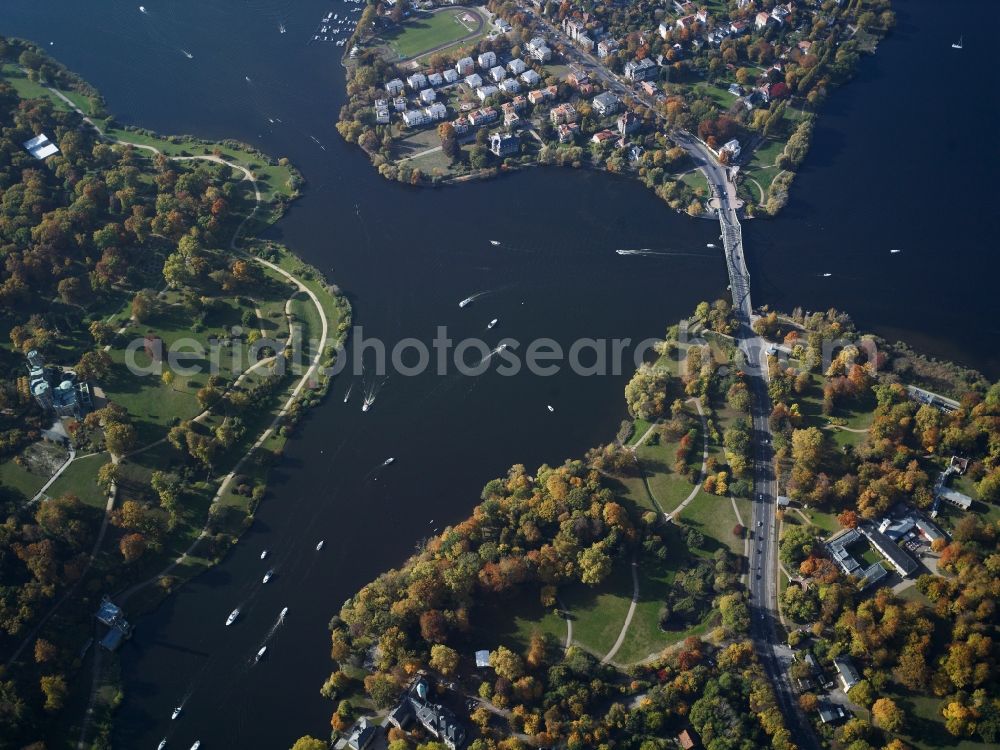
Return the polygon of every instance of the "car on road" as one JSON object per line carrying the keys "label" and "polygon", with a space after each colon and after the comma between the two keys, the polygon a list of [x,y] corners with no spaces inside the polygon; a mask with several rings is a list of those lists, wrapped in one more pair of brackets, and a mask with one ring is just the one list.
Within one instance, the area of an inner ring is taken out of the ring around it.
{"label": "car on road", "polygon": [[756,579],[759,580],[761,579],[761,574],[758,573],[756,576]]}
{"label": "car on road", "polygon": [[757,525],[759,526],[757,527],[761,527],[763,524],[761,520],[759,520]]}

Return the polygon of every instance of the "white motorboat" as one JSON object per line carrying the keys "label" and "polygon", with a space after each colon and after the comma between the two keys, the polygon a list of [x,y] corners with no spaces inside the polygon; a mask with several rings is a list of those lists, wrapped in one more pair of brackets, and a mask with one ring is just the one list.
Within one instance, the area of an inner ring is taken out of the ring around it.
{"label": "white motorboat", "polygon": [[140,5],[139,8],[140,12],[145,13],[147,12],[144,6]]}
{"label": "white motorboat", "polygon": [[191,747],[190,750],[199,750],[201,744],[200,740],[196,740]]}
{"label": "white motorboat", "polygon": [[554,412],[555,410],[553,406],[551,405],[547,405],[547,408],[549,412]]}
{"label": "white motorboat", "polygon": [[269,550],[265,549],[261,552],[260,557],[261,561],[262,560],[266,559]]}
{"label": "white motorboat", "polygon": [[388,457],[384,462],[382,466],[385,467],[390,465],[395,461],[395,457]]}
{"label": "white motorboat", "polygon": [[279,24],[279,31],[282,35],[286,33],[286,29],[285,25],[283,23]]}
{"label": "white motorboat", "polygon": [[713,249],[717,246],[713,243],[707,243],[706,247],[712,249]]}
{"label": "white motorboat", "polygon": [[274,569],[269,569],[263,577],[262,582],[265,584],[269,582],[274,574]]}
{"label": "white motorboat", "polygon": [[167,745],[167,741],[164,737],[158,745],[157,750],[164,750]]}
{"label": "white motorboat", "polygon": [[890,252],[892,254],[897,254],[902,252],[902,250],[900,249],[891,249]]}
{"label": "white motorboat", "polygon": [[353,381],[349,386],[344,397],[343,403],[348,403],[353,387]]}
{"label": "white motorboat", "polygon": [[240,609],[236,607],[230,614],[227,618],[226,622],[226,626],[232,625],[240,615]]}
{"label": "white motorboat", "polygon": [[171,717],[171,720],[175,720],[181,713],[182,711],[182,707],[175,707],[173,710]]}
{"label": "white motorboat", "polygon": [[459,302],[460,309],[465,307],[473,301],[474,297],[469,297]]}
{"label": "white motorboat", "polygon": [[493,329],[498,322],[498,319],[494,318],[488,325],[488,329]]}
{"label": "white motorboat", "polygon": [[287,613],[289,608],[286,606],[281,611],[279,615],[279,619],[282,620],[284,619]]}
{"label": "white motorboat", "polygon": [[193,54],[186,50],[182,49],[181,50],[182,54],[188,59],[193,59]]}
{"label": "white motorboat", "polygon": [[320,540],[315,547],[316,551],[320,551],[322,550],[325,543],[325,540]]}
{"label": "white motorboat", "polygon": [[824,278],[833,276],[832,275],[832,273],[831,273],[827,272],[829,273],[823,273],[822,275]]}
{"label": "white motorboat", "polygon": [[255,663],[259,662],[265,654],[267,650],[267,645],[261,647],[257,653],[255,659]]}
{"label": "white motorboat", "polygon": [[958,49],[959,50],[963,49],[963,38],[965,37],[960,37],[959,41],[956,43],[954,43],[950,46],[954,49]]}
{"label": "white motorboat", "polygon": [[494,240],[490,240],[490,244],[494,246],[498,246],[501,244],[500,241]]}

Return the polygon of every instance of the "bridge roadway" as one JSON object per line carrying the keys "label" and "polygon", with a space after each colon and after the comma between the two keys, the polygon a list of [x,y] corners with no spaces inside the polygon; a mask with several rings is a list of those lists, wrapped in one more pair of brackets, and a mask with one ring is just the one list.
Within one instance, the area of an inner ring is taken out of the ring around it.
{"label": "bridge roadway", "polygon": [[775,693],[793,741],[803,750],[820,750],[819,742],[807,718],[799,708],[788,670],[792,662],[792,652],[782,638],[777,605],[778,570],[777,486],[773,465],[773,442],[769,422],[771,403],[768,391],[767,343],[751,329],[753,317],[750,289],[750,279],[744,256],[741,227],[736,211],[736,187],[726,168],[719,164],[706,146],[689,133],[674,133],[674,138],[689,154],[708,179],[717,209],[735,315],[739,323],[736,339],[743,359],[743,367],[752,396],[753,495],[750,533],[749,583],[752,637]]}

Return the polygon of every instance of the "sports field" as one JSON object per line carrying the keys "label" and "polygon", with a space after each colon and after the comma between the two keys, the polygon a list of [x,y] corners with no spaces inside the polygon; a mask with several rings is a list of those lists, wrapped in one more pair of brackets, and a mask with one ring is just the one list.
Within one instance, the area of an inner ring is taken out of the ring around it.
{"label": "sports field", "polygon": [[446,47],[459,40],[482,31],[485,25],[481,16],[477,11],[467,8],[451,8],[431,14],[423,14],[404,23],[400,28],[386,34],[384,39],[397,53],[401,59],[408,59]]}

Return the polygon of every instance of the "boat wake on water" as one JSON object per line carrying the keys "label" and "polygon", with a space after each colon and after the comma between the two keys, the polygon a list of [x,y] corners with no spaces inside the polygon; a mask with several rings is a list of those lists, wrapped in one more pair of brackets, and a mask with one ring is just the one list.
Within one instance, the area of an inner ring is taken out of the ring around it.
{"label": "boat wake on water", "polygon": [[487,354],[479,363],[479,366],[486,362],[490,360],[495,356],[509,347],[508,343],[501,343]]}
{"label": "boat wake on water", "polygon": [[374,380],[371,385],[364,389],[364,395],[362,409],[363,412],[367,412],[373,405],[379,392],[389,378],[385,377],[383,378]]}
{"label": "boat wake on water", "polygon": [[459,307],[464,308],[470,304],[477,299],[484,295],[489,293],[489,290],[485,291],[478,292],[466,298],[459,302]]}
{"label": "boat wake on water", "polygon": [[675,251],[659,251],[648,248],[642,248],[638,249],[616,249],[615,253],[621,256],[659,256],[668,257],[672,256],[685,257],[698,257],[705,258],[710,257],[704,253],[685,252]]}
{"label": "boat wake on water", "polygon": [[193,59],[193,54],[188,51],[184,49],[180,49],[180,52],[188,59]]}

